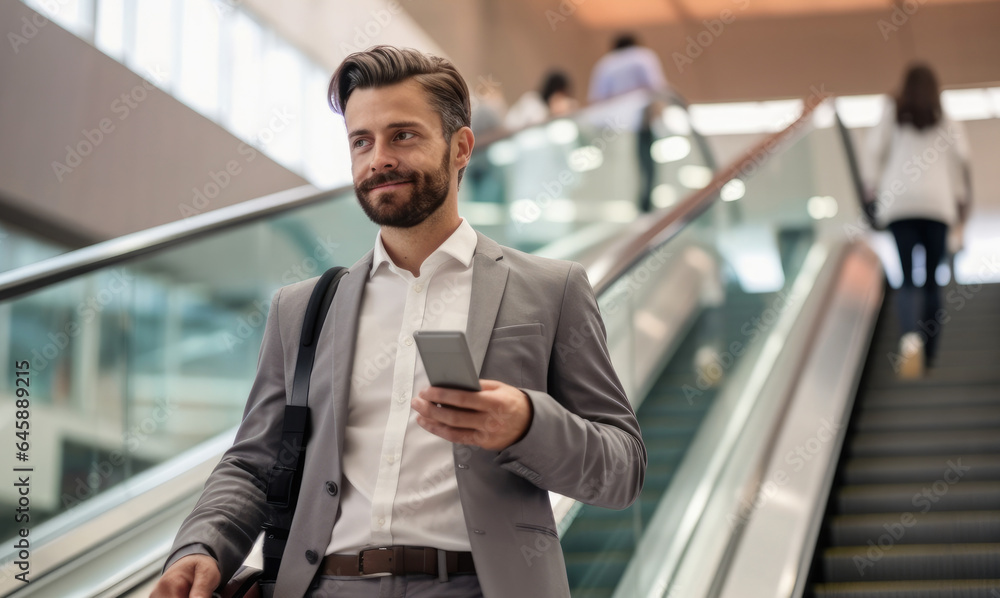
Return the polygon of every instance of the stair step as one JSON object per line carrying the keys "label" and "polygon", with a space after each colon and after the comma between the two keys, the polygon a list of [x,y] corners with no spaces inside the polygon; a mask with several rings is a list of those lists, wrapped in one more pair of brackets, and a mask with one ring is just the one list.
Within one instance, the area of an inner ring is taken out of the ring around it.
{"label": "stair step", "polygon": [[970,430],[940,430],[913,432],[859,432],[848,440],[850,457],[899,456],[910,456],[948,454],[962,455],[968,453],[1000,453],[1000,428],[993,428]]}
{"label": "stair step", "polygon": [[865,409],[883,409],[940,406],[967,407],[1000,404],[1000,388],[995,385],[966,385],[958,387],[942,388],[929,384],[924,386],[881,389],[865,389],[859,404]]}
{"label": "stair step", "polygon": [[951,580],[930,580],[908,581],[876,582],[834,583],[819,584],[814,587],[814,598],[996,598],[1000,593],[1000,578],[995,579]]}
{"label": "stair step", "polygon": [[986,511],[938,512],[918,513],[889,513],[834,516],[830,522],[829,537],[831,546],[867,546],[869,541],[875,543],[891,541],[896,544],[964,543],[1000,543],[1000,510]]}
{"label": "stair step", "polygon": [[856,431],[865,432],[934,430],[946,429],[955,430],[964,430],[980,428],[1000,428],[1000,402],[996,405],[976,407],[961,407],[941,406],[914,408],[902,413],[894,411],[865,409],[860,412],[856,421]]}
{"label": "stair step", "polygon": [[938,455],[910,457],[874,457],[852,458],[846,463],[841,474],[843,483],[851,485],[866,484],[891,484],[911,482],[921,482],[932,483],[941,478],[950,468],[950,461],[963,470],[962,481],[979,481],[1000,480],[1000,454],[977,454],[955,457]]}
{"label": "stair step", "polygon": [[886,542],[881,546],[855,546],[830,548],[824,551],[823,563],[826,580],[833,582],[863,581],[985,579],[1000,578],[1000,544],[992,543],[964,544],[931,544],[909,545]]}
{"label": "stair step", "polygon": [[891,513],[895,512],[954,511],[991,510],[1000,505],[1000,481],[979,482],[959,480],[956,484],[949,484],[942,478],[932,483],[878,484],[844,486],[838,490],[836,498],[837,514]]}

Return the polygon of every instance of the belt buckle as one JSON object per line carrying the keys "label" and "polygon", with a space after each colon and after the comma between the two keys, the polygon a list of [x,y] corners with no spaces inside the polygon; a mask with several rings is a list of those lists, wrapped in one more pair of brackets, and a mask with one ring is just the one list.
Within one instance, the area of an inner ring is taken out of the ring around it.
{"label": "belt buckle", "polygon": [[[405,573],[405,564],[402,546],[387,546],[383,547],[378,547],[360,551],[358,557],[358,569],[360,574],[365,575],[384,573],[389,573],[393,575],[401,575]],[[365,571],[365,556],[367,552],[369,554],[369,558],[377,561],[384,562],[387,566],[387,570],[371,571]]]}

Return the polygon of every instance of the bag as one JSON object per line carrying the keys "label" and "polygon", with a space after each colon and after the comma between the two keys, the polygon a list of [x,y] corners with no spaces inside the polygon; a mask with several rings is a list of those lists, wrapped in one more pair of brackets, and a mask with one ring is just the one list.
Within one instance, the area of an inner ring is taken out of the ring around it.
{"label": "bag", "polygon": [[268,479],[267,501],[274,509],[274,520],[263,525],[264,541],[263,548],[264,570],[242,566],[225,586],[220,598],[262,598],[260,582],[272,582],[276,579],[281,558],[291,525],[298,493],[302,480],[309,419],[308,397],[309,385],[316,349],[316,343],[340,280],[348,271],[342,267],[333,267],[324,273],[314,288],[305,312],[301,334],[291,396],[286,404],[282,429],[282,447],[292,447],[295,466],[291,468],[277,464],[285,461],[281,459],[273,466]]}

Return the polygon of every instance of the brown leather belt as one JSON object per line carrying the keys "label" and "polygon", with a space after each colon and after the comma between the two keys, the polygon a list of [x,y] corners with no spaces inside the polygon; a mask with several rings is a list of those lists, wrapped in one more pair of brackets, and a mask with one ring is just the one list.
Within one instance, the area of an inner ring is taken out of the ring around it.
{"label": "brown leather belt", "polygon": [[324,558],[320,567],[319,574],[333,576],[356,576],[385,573],[394,575],[423,574],[439,576],[439,552],[443,554],[443,560],[448,574],[476,573],[471,552],[440,551],[430,547],[398,546],[389,546],[363,550],[357,555],[329,555]]}

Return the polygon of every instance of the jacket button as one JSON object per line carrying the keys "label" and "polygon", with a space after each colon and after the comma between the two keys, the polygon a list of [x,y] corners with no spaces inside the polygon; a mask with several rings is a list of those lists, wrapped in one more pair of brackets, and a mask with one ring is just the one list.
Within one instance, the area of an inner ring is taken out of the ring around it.
{"label": "jacket button", "polygon": [[484,535],[486,532],[484,530],[478,529],[474,529],[473,531],[474,533],[480,535]]}
{"label": "jacket button", "polygon": [[339,490],[337,484],[332,481],[327,481],[325,486],[328,493],[332,496],[336,496]]}
{"label": "jacket button", "polygon": [[316,564],[318,561],[318,556],[316,552],[312,550],[307,550],[305,554],[306,559],[309,564]]}
{"label": "jacket button", "polygon": [[470,467],[466,464],[458,464],[458,468],[461,469],[467,469]]}

